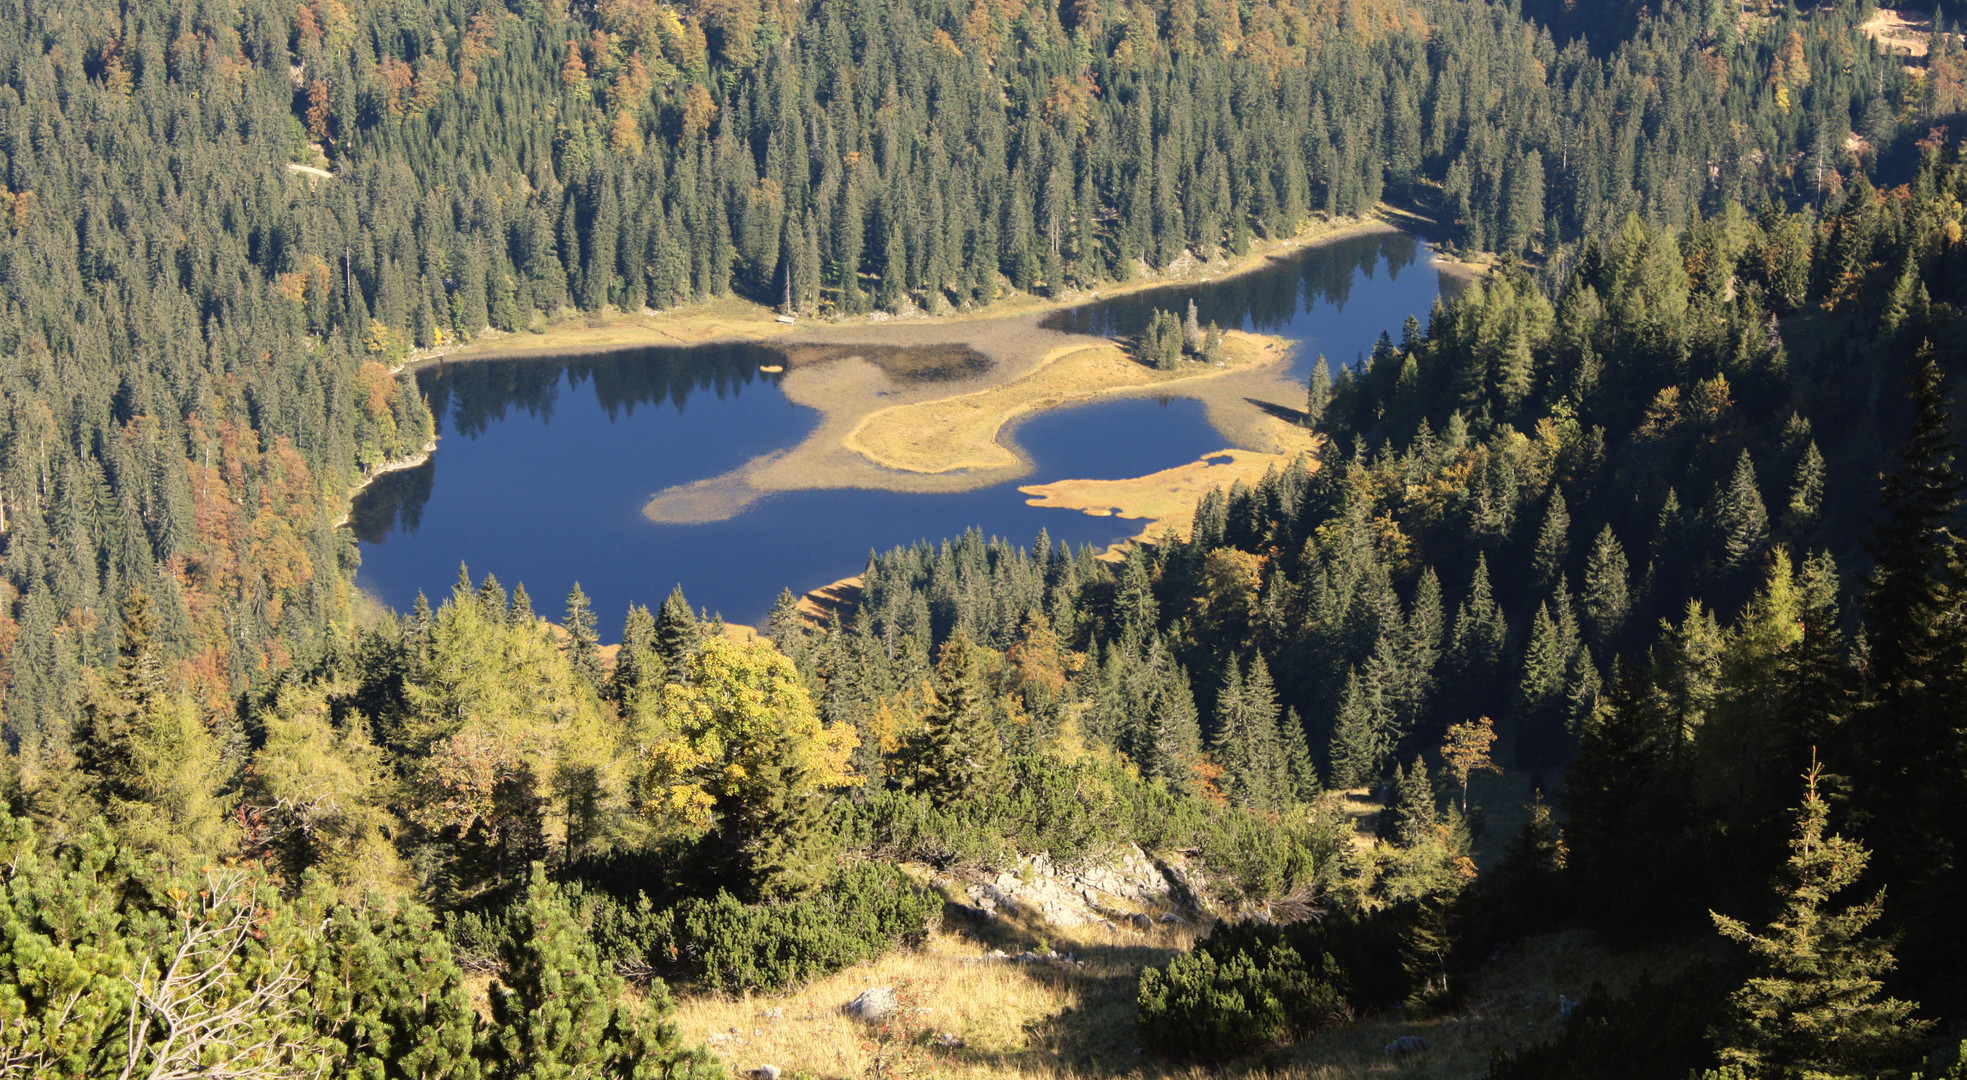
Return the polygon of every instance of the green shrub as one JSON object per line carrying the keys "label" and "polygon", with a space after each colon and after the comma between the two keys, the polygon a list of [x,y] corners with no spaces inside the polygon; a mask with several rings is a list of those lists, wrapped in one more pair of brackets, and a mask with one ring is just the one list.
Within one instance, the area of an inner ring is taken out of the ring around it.
{"label": "green shrub", "polygon": [[[781,990],[877,956],[903,943],[919,943],[940,915],[942,899],[891,865],[863,862],[847,868],[815,895],[796,901],[747,905],[724,891],[712,898],[690,897],[665,908],[655,908],[645,894],[631,903],[577,881],[550,885],[576,924],[589,936],[602,966],[619,974],[642,976],[659,973],[692,979],[717,990]],[[513,947],[523,898],[491,912],[454,912],[446,915],[445,931],[457,953],[467,964],[494,962]]]}
{"label": "green shrub", "polygon": [[717,990],[781,990],[878,956],[902,943],[920,943],[940,913],[942,900],[891,866],[863,862],[843,872],[830,886],[810,898],[773,904],[745,905],[725,892],[710,900],[689,899],[655,917],[649,955],[658,967],[672,967]]}
{"label": "green shrub", "polygon": [[1391,1007],[1412,990],[1400,959],[1405,917],[1395,908],[1364,917],[1334,911],[1320,920],[1281,924],[1245,922],[1219,924],[1187,954],[1177,956],[1166,965],[1142,969],[1137,989],[1137,1018],[1142,1035],[1159,1050],[1182,1057],[1207,1059],[1230,1056],[1306,1035],[1353,1012]]}
{"label": "green shrub", "polygon": [[1141,1033],[1160,1050],[1186,1058],[1226,1057],[1305,1035],[1344,1016],[1347,1008],[1343,973],[1335,956],[1319,953],[1311,966],[1291,945],[1258,944],[1253,952],[1240,949],[1220,956],[1205,947],[1175,958],[1165,968],[1144,968],[1138,983],[1138,1020]]}

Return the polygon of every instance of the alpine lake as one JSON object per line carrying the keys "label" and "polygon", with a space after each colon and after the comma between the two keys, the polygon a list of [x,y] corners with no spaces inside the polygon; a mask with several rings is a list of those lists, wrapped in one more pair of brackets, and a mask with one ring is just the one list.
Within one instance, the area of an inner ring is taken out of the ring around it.
{"label": "alpine lake", "polygon": [[[1136,522],[1031,506],[1017,488],[1058,479],[1129,479],[1187,463],[1228,444],[1197,400],[1183,397],[1122,398],[1030,414],[1005,433],[1035,465],[1027,477],[948,495],[857,489],[807,490],[772,494],[724,521],[659,525],[641,512],[652,493],[720,474],[798,443],[814,431],[819,414],[788,399],[781,387],[780,354],[769,343],[632,349],[577,357],[468,360],[424,366],[415,375],[438,421],[439,449],[420,467],[382,475],[356,496],[349,522],[362,553],[357,583],[397,610],[408,610],[419,592],[439,601],[467,565],[474,580],[491,573],[508,588],[523,582],[537,609],[553,618],[576,580],[591,598],[604,640],[615,640],[629,604],[657,605],[680,582],[691,603],[736,623],[760,623],[784,587],[799,593],[860,572],[872,550],[954,537],[971,528],[1029,545],[1043,529],[1053,541],[1104,546],[1134,533]],[[1452,287],[1423,237],[1389,231],[1338,239],[1297,251],[1240,276],[1143,290],[1053,313],[1045,327],[1102,336],[1136,334],[1155,308],[1182,312],[1192,298],[1201,322],[1283,337],[1294,344],[1289,371],[1302,385],[1320,353],[1336,364],[1356,364],[1383,331],[1397,338],[1408,315],[1425,321],[1437,294]],[[959,378],[959,371],[926,368],[919,378]]]}

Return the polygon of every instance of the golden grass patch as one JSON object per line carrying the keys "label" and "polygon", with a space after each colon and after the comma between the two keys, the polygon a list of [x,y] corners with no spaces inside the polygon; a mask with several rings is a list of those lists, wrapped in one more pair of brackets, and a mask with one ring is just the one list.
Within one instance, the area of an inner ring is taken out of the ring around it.
{"label": "golden grass patch", "polygon": [[1287,346],[1280,340],[1233,331],[1225,335],[1225,363],[1217,365],[1189,361],[1168,372],[1145,366],[1112,344],[1060,346],[1047,352],[1033,369],[1017,379],[980,390],[935,399],[891,406],[868,414],[846,437],[844,445],[883,467],[907,472],[932,473],[1016,468],[1022,461],[1018,454],[999,439],[1006,425],[1024,415],[1117,394],[1218,377],[1284,356]]}
{"label": "golden grass patch", "polygon": [[[676,1019],[686,1041],[708,1043],[735,1074],[775,1064],[789,1077],[935,1076],[961,1078],[1244,1078],[1474,1080],[1485,1074],[1492,1052],[1554,1037],[1561,1031],[1560,997],[1582,998],[1596,982],[1618,993],[1645,974],[1660,978],[1684,967],[1688,954],[1616,954],[1576,931],[1539,936],[1505,948],[1471,984],[1461,1008],[1450,1015],[1409,1019],[1396,1012],[1372,1015],[1239,1061],[1202,1065],[1171,1061],[1145,1049],[1134,1021],[1137,972],[1190,947],[1195,932],[1183,927],[1073,931],[996,923],[939,931],[919,950],[901,950],[782,995],[690,996],[681,998]],[[877,985],[895,988],[904,1013],[884,1026],[867,1025],[844,1013],[846,1003]],[[992,947],[1014,955],[1044,943],[1080,961],[986,962]],[[1407,1034],[1427,1039],[1428,1049],[1408,1056],[1388,1057],[1386,1045]]]}

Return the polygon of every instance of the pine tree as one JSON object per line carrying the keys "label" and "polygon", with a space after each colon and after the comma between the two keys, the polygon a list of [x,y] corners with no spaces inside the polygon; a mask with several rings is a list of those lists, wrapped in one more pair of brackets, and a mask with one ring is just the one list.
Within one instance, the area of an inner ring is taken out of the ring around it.
{"label": "pine tree", "polygon": [[1569,549],[1570,516],[1561,490],[1553,489],[1544,521],[1535,543],[1532,561],[1532,581],[1534,590],[1539,593],[1548,592],[1563,572]]}
{"label": "pine tree", "polygon": [[1519,766],[1534,769],[1547,764],[1557,752],[1565,714],[1565,690],[1572,657],[1563,636],[1560,621],[1552,616],[1550,603],[1540,604],[1534,616],[1515,697],[1516,740],[1515,753]]}
{"label": "pine tree", "polygon": [[1295,708],[1287,708],[1280,717],[1278,740],[1281,748],[1287,785],[1282,792],[1292,802],[1307,804],[1314,802],[1321,791],[1315,766],[1312,760],[1304,723]]}
{"label": "pine tree", "polygon": [[1360,671],[1355,667],[1348,672],[1328,751],[1333,786],[1344,790],[1368,783],[1379,776],[1384,753],[1381,727],[1386,710],[1382,695],[1362,678]]}
{"label": "pine tree", "polygon": [[1606,525],[1598,535],[1586,566],[1582,603],[1588,636],[1602,657],[1612,649],[1630,613],[1631,605],[1628,580],[1629,568],[1625,553],[1610,526]]}
{"label": "pine tree", "polygon": [[974,645],[960,632],[945,646],[939,672],[937,700],[920,733],[903,749],[903,763],[910,787],[927,795],[937,806],[947,806],[960,799],[987,800],[997,789],[1004,765],[1000,735],[988,711],[982,674]]}
{"label": "pine tree", "polygon": [[1868,900],[1835,911],[1829,907],[1833,896],[1860,880],[1871,855],[1860,842],[1826,834],[1829,807],[1817,790],[1820,771],[1814,765],[1806,777],[1805,793],[1788,864],[1789,885],[1778,892],[1780,912],[1760,935],[1735,918],[1710,912],[1719,932],[1744,946],[1756,960],[1756,972],[1730,997],[1727,1019],[1717,1032],[1718,1052],[1724,1062],[1742,1067],[1746,1075],[1787,1080],[1869,1076],[1904,1063],[1930,1024],[1913,1018],[1917,1005],[1891,998],[1880,1000],[1882,977],[1895,967],[1889,940],[1864,933],[1880,915],[1885,894],[1882,888]]}
{"label": "pine tree", "polygon": [[1821,515],[1825,463],[1815,443],[1812,439],[1806,446],[1797,466],[1782,524],[1784,532],[1793,539],[1807,536],[1815,527]]}
{"label": "pine tree", "polygon": [[424,1080],[473,1080],[483,1074],[475,1051],[481,1025],[450,942],[427,907],[407,902],[388,904],[378,901],[356,907],[337,905],[326,922],[325,947],[314,950],[315,964],[311,985],[315,1027],[351,1050],[346,1076],[415,1077]]}
{"label": "pine tree", "polygon": [[1393,796],[1384,812],[1388,823],[1384,835],[1403,847],[1416,847],[1430,839],[1441,817],[1430,778],[1423,759],[1417,756],[1409,769],[1402,770],[1396,767]]}
{"label": "pine tree", "polygon": [[1721,535],[1724,563],[1732,569],[1747,565],[1762,553],[1768,543],[1768,517],[1758,489],[1754,469],[1748,453],[1745,449],[1739,458],[1729,483],[1721,494],[1716,517]]}
{"label": "pine tree", "polygon": [[703,629],[687,601],[679,584],[673,588],[656,617],[653,648],[663,667],[668,681],[680,683],[686,680],[689,663],[704,639]]}
{"label": "pine tree", "polygon": [[596,627],[597,623],[588,598],[579,583],[575,582],[567,598],[564,625],[567,636],[566,651],[576,674],[585,682],[598,691],[602,688],[602,671]]}
{"label": "pine tree", "polygon": [[645,680],[666,676],[666,668],[655,651],[656,633],[656,620],[645,605],[631,605],[625,619],[622,639],[609,678],[608,697],[618,703],[626,703],[631,692],[643,685]]}
{"label": "pine tree", "polygon": [[1325,357],[1321,354],[1314,360],[1311,372],[1307,399],[1305,425],[1316,430],[1323,422],[1326,411],[1332,400],[1332,387],[1330,374]]}
{"label": "pine tree", "polygon": [[562,891],[548,878],[541,863],[533,863],[523,902],[509,917],[514,923],[501,940],[503,970],[490,988],[491,1028],[486,1044],[493,1072],[505,1075],[559,1080],[590,1076],[624,1080],[649,1076],[708,1078],[722,1073],[714,1061],[698,1051],[684,1050],[673,1024],[664,1022],[671,1007],[666,990],[658,989],[641,1012],[627,1002],[620,979],[601,971],[595,942],[573,917]]}

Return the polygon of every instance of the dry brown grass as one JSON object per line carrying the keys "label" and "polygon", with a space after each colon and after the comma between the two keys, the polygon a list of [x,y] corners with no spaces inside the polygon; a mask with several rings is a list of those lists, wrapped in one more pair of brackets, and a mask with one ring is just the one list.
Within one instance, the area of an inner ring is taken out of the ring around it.
{"label": "dry brown grass", "polygon": [[[1550,1038],[1560,1032],[1559,996],[1581,997],[1598,981],[1617,992],[1643,975],[1675,971],[1688,957],[1623,955],[1607,951],[1580,931],[1553,934],[1519,943],[1500,953],[1471,986],[1462,1009],[1452,1015],[1411,1020],[1396,1013],[1371,1016],[1244,1060],[1205,1067],[1169,1061],[1143,1049],[1135,1023],[1135,981],[1141,966],[1163,962],[1193,943],[1186,929],[1062,931],[999,925],[979,930],[967,925],[935,934],[922,949],[899,951],[781,996],[687,997],[679,1003],[678,1020],[685,1039],[708,1042],[735,1073],[775,1064],[791,1077],[941,1076],[963,1078],[1186,1078],[1210,1076],[1315,1080],[1380,1077],[1468,1080],[1483,1075],[1494,1050]],[[895,987],[910,1015],[880,1029],[846,1016],[843,1004],[875,985]],[[1041,943],[1049,935],[1049,945],[1081,962],[979,963],[991,947],[1014,954]],[[1390,1059],[1383,1048],[1410,1033],[1428,1039],[1427,1051]],[[962,1041],[952,1049],[936,1041],[944,1033]]]}
{"label": "dry brown grass", "polygon": [[[1138,970],[1192,947],[1197,931],[1187,927],[1057,929],[1029,921],[999,920],[981,924],[960,919],[934,934],[921,949],[899,951],[784,995],[685,996],[677,1014],[685,1039],[706,1041],[736,1073],[776,1064],[790,1077],[930,1076],[980,1078],[1192,1080],[1206,1076],[1260,1080],[1333,1080],[1383,1077],[1404,1080],[1473,1080],[1484,1075],[1494,1051],[1551,1039],[1561,1032],[1560,998],[1582,998],[1599,982],[1617,994],[1643,976],[1668,977],[1694,958],[1690,950],[1619,954],[1578,930],[1529,938],[1499,950],[1465,988],[1460,1006],[1448,1015],[1409,1018],[1397,1011],[1367,1016],[1307,1039],[1238,1061],[1205,1066],[1169,1061],[1145,1049],[1134,1020]],[[842,1006],[875,985],[896,987],[910,1015],[878,1029],[847,1017]],[[1526,777],[1486,777],[1474,793],[1477,803],[1503,807],[1526,797]],[[1013,954],[1048,946],[1080,962],[979,963],[993,949]],[[1379,806],[1364,789],[1343,794],[1364,844]],[[1491,812],[1493,826],[1478,843],[1478,853],[1502,849],[1519,815]],[[1388,1057],[1385,1046],[1406,1034],[1426,1038],[1428,1049],[1405,1057]],[[945,1033],[961,1041],[955,1048],[937,1041]]]}

